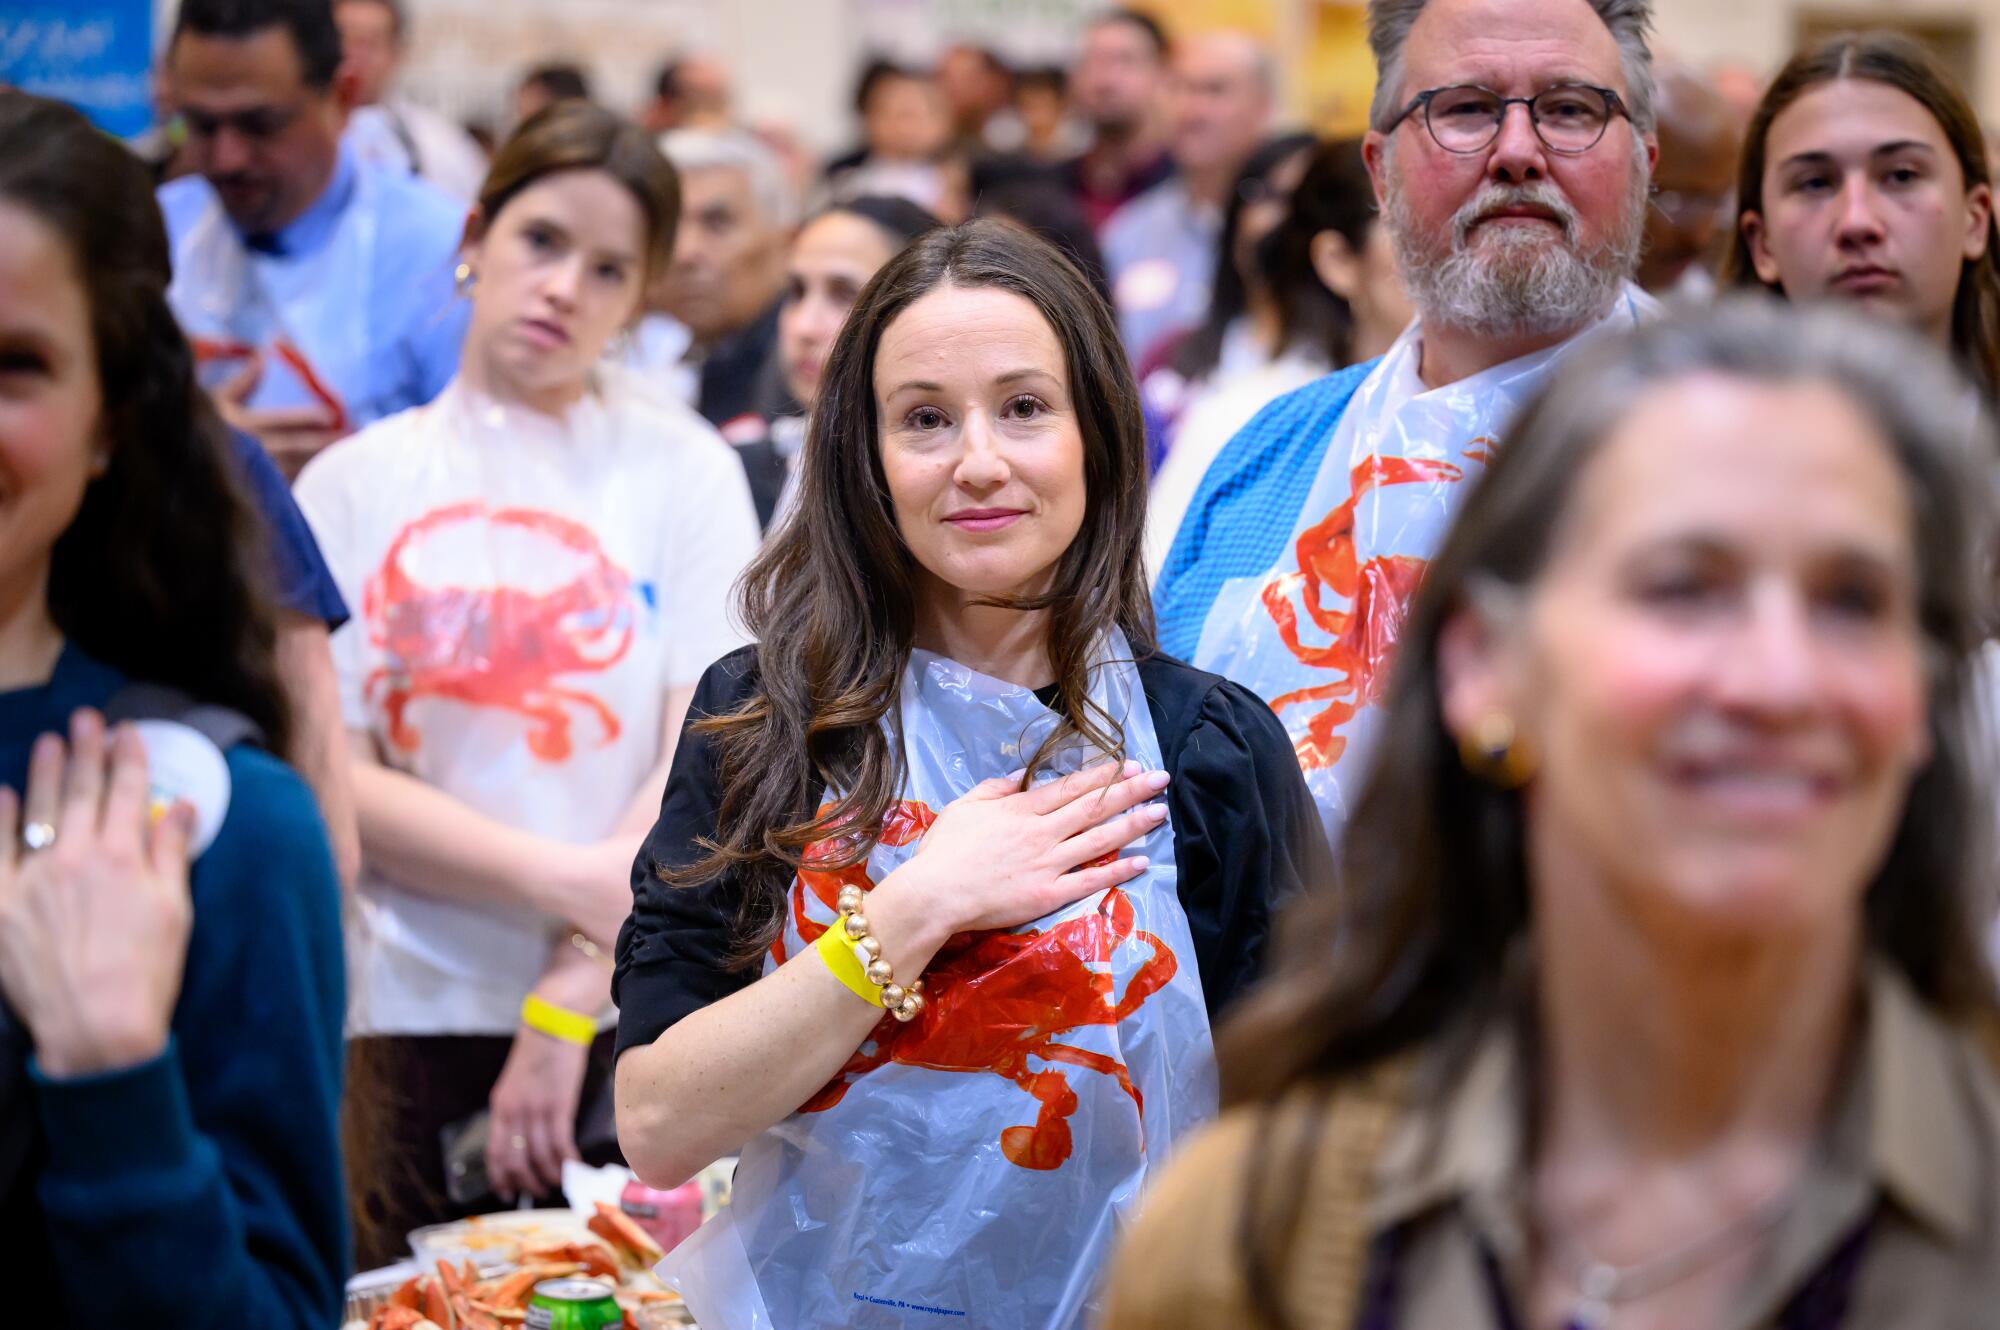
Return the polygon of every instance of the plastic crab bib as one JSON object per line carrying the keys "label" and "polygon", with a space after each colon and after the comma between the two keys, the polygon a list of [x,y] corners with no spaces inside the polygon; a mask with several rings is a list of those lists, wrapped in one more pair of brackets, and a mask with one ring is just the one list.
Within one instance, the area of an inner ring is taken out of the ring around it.
{"label": "plastic crab bib", "polygon": [[1224,582],[1205,621],[1193,663],[1251,688],[1267,701],[1287,728],[1330,839],[1337,841],[1369,759],[1377,713],[1409,603],[1467,487],[1496,453],[1508,423],[1566,351],[1600,330],[1630,327],[1658,306],[1630,284],[1609,315],[1580,337],[1432,391],[1419,379],[1420,324],[1405,331],[1355,394],[1342,416],[1284,555],[1266,574]]}
{"label": "plastic crab bib", "polygon": [[[825,1088],[743,1151],[730,1208],[677,1248],[659,1267],[708,1330],[948,1326],[1062,1330],[1087,1325],[1118,1220],[1172,1144],[1216,1110],[1212,1042],[1187,919],[1177,898],[1173,830],[1165,824],[1123,853],[1151,859],[1145,875],[1017,930],[957,936],[924,974],[929,1007],[908,1025],[885,1018]],[[911,778],[866,864],[838,870],[813,867],[837,854],[812,852],[793,886],[787,926],[766,972],[831,926],[841,885],[871,886],[913,853],[939,810],[983,780],[1021,767],[1057,719],[1031,692],[918,650],[904,673],[901,719]],[[1128,646],[1115,636],[1093,673],[1092,695],[1121,723],[1130,756],[1157,769],[1161,751]],[[1092,755],[1070,752],[1056,771],[1074,770]]]}
{"label": "plastic crab bib", "polygon": [[169,300],[195,352],[204,386],[214,389],[240,373],[253,355],[261,358],[262,370],[249,403],[257,408],[309,406],[326,407],[340,432],[380,417],[384,409],[369,394],[369,366],[376,333],[367,325],[368,283],[376,243],[378,206],[370,172],[357,173],[355,201],[345,208],[329,242],[311,256],[280,261],[248,252],[228,221],[219,200],[211,199],[176,258]]}

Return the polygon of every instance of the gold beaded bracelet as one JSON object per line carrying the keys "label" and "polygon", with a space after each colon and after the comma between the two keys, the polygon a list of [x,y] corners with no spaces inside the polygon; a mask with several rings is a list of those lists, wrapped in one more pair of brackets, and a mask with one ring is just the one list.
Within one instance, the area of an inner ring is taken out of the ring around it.
{"label": "gold beaded bracelet", "polygon": [[891,964],[881,955],[881,946],[870,930],[868,921],[861,912],[863,893],[858,886],[842,886],[836,900],[840,916],[838,926],[862,963],[868,982],[879,987],[881,1005],[903,1023],[912,1020],[924,1009],[923,982],[920,978],[906,989],[895,983]]}

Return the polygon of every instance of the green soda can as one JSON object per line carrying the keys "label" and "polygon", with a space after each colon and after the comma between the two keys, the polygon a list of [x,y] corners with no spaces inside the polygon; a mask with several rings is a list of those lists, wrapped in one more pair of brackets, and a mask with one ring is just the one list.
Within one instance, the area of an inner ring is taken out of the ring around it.
{"label": "green soda can", "polygon": [[525,1330],[599,1330],[623,1325],[623,1314],[609,1285],[599,1280],[572,1277],[545,1281],[536,1285],[526,1311]]}

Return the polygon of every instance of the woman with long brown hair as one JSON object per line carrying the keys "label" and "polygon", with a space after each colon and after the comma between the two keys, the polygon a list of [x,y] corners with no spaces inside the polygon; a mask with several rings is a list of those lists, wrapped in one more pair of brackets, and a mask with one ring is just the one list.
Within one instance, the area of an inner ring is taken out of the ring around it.
{"label": "woman with long brown hair", "polygon": [[1802,314],[1759,300],[1656,325],[1576,356],[1527,409],[1457,520],[1406,620],[1379,753],[1340,849],[1340,873],[1282,923],[1273,976],[1223,1035],[1225,1085],[1238,1107],[1185,1151],[1144,1208],[1114,1274],[1109,1330],[1225,1325],[1326,1330],[1862,1329],[1985,1324],[2000,1301],[2000,1012],[1978,942],[1990,900],[1986,788],[1966,750],[1975,656],[1989,623],[1994,526],[1984,430],[1966,428],[1962,380],[1908,333],[1831,309]]}
{"label": "woman with long brown hair", "polygon": [[525,1197],[558,1198],[564,1159],[615,1159],[610,1119],[609,948],[627,908],[626,872],[658,800],[683,710],[706,663],[741,640],[728,623],[726,590],[756,549],[756,519],[741,466],[711,428],[602,359],[608,342],[638,318],[648,277],[665,269],[679,216],[678,178],[648,136],[603,108],[569,100],[529,118],[499,150],[467,225],[458,277],[472,311],[458,374],[435,401],[377,422],[312,459],[296,492],[356,618],[332,639],[351,751],[364,859],[352,1029],[361,1122],[354,1135],[363,1265],[392,1260],[409,1229]]}
{"label": "woman with long brown hair", "polygon": [[348,1253],[337,1122],[343,1002],[339,887],[324,827],[307,786],[279,760],[293,734],[263,529],[242,486],[227,429],[196,381],[195,358],[168,305],[169,247],[147,168],[70,106],[0,88],[0,672],[0,1230],[6,1245],[5,1322],[20,1325],[324,1328],[337,1318]]}
{"label": "woman with long brown hair", "polygon": [[1140,561],[1146,464],[1136,396],[1109,308],[1069,260],[1016,226],[979,221],[922,235],[874,277],[847,319],[825,370],[804,454],[798,500],[745,578],[742,615],[758,644],[720,660],[701,681],[658,821],[634,871],[634,908],[618,950],[620,1143],[643,1179],[664,1187],[740,1149],[732,1207],[668,1257],[670,1270],[704,1327],[929,1324],[943,1316],[1010,1328],[1083,1325],[1114,1223],[1162,1152],[1215,1105],[1208,1017],[1246,984],[1262,955],[1270,903],[1313,874],[1326,854],[1290,745],[1270,712],[1248,691],[1159,655]]}
{"label": "woman with long brown hair", "polygon": [[1990,404],[2000,398],[2000,237],[1984,135],[1969,100],[1934,56],[1915,40],[1889,31],[1840,36],[1793,57],[1768,88],[1748,127],[1738,176],[1738,222],[1725,267],[1724,284],[1765,288],[1794,300],[1849,299],[1911,328],[1955,355]]}

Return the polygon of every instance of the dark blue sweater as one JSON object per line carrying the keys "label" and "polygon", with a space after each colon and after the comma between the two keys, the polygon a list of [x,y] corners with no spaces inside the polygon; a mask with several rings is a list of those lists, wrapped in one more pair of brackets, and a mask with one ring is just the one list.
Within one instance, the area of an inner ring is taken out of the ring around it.
{"label": "dark blue sweater", "polygon": [[[300,778],[267,753],[239,745],[226,755],[234,791],[222,830],[192,870],[193,927],[170,1044],[160,1057],[122,1071],[71,1080],[54,1080],[29,1067],[43,1138],[30,1174],[0,1205],[6,1224],[39,1225],[0,1264],[15,1276],[0,1295],[5,1325],[287,1330],[337,1325],[348,1256],[345,1205],[337,1126],[344,992],[338,884],[316,805]],[[45,686],[0,693],[0,781],[22,790],[30,745],[43,731],[64,731],[75,707],[103,707],[125,680],[71,646]],[[53,1258],[53,1268],[15,1263],[37,1247]]]}

